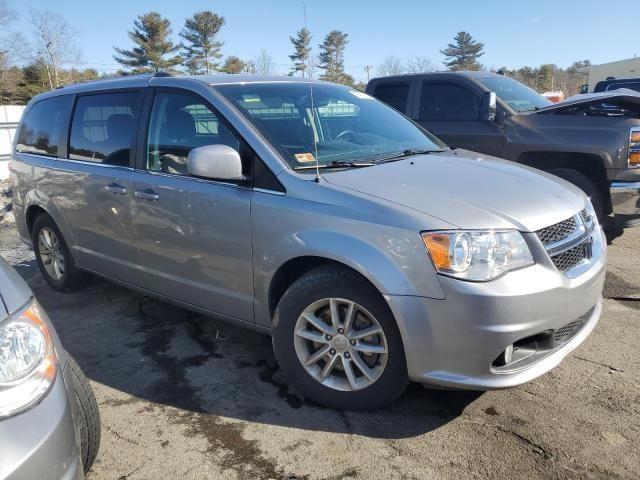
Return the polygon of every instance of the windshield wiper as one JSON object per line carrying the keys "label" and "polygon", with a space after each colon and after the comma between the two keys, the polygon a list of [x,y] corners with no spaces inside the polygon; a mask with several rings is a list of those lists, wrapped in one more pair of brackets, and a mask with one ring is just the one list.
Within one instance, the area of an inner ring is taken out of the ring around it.
{"label": "windshield wiper", "polygon": [[314,164],[293,167],[294,170],[314,170],[317,168],[321,169],[344,168],[359,168],[372,166],[375,164],[372,162],[360,162],[340,161],[336,160],[329,163],[321,163],[316,166],[315,162]]}
{"label": "windshield wiper", "polygon": [[410,156],[440,152],[444,150],[433,150],[411,149],[406,149],[401,152],[395,153],[388,156],[382,157],[375,160],[374,159],[374,163],[378,164],[379,163],[383,163],[391,161],[394,161]]}

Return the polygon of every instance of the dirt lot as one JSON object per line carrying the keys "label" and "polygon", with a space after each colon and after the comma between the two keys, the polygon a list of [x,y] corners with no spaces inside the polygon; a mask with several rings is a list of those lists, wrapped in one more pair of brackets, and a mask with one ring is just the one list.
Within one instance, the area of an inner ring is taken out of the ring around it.
{"label": "dirt lot", "polygon": [[90,479],[337,479],[572,478],[639,478],[640,468],[640,227],[612,240],[604,313],[595,333],[557,369],[526,386],[507,391],[485,393],[428,391],[414,384],[391,408],[374,412],[338,412],[306,403],[286,386],[274,361],[268,338],[145,298],[98,279],[79,293],[68,295],[52,292],[36,270],[31,252],[19,243],[11,227],[0,228],[0,253],[22,273],[51,317],[65,345],[90,377],[100,405],[103,428],[102,446]]}

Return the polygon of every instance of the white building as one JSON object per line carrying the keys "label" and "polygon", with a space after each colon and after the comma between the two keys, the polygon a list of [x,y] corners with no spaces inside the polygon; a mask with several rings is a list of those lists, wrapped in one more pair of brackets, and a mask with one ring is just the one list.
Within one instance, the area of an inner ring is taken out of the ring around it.
{"label": "white building", "polygon": [[23,111],[25,107],[17,105],[0,105],[0,180],[6,179],[9,175],[8,165],[15,133]]}
{"label": "white building", "polygon": [[588,75],[588,91],[593,92],[596,84],[600,81],[605,80],[609,77],[622,78],[633,78],[640,77],[640,58],[634,58],[605,63],[588,67],[581,68],[580,71]]}

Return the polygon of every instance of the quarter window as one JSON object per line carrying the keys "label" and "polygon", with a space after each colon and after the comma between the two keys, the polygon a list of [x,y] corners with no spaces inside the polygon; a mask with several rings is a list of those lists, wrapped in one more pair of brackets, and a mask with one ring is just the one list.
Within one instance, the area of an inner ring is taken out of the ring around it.
{"label": "quarter window", "polygon": [[203,146],[220,144],[229,146],[237,151],[241,151],[238,139],[234,134],[204,102],[201,98],[191,94],[160,92],[155,95],[152,109],[148,133],[146,163],[147,170],[182,175],[189,175],[187,164],[187,158],[190,151],[195,148]]}
{"label": "quarter window", "polygon": [[122,92],[82,96],[78,98],[72,121],[69,150],[69,158],[73,159],[120,166],[128,166],[131,148],[135,138],[140,97],[138,92]]}
{"label": "quarter window", "polygon": [[479,96],[466,87],[454,84],[424,82],[422,90],[422,95],[420,107],[420,120],[429,121],[472,121],[479,120],[480,116],[480,101]]}
{"label": "quarter window", "polygon": [[61,134],[67,123],[72,99],[71,95],[63,95],[42,100],[33,105],[28,111],[22,121],[16,143],[16,151],[57,157]]}
{"label": "quarter window", "polygon": [[397,110],[404,113],[406,109],[409,91],[409,83],[384,83],[376,87],[374,91],[374,96],[385,103]]}

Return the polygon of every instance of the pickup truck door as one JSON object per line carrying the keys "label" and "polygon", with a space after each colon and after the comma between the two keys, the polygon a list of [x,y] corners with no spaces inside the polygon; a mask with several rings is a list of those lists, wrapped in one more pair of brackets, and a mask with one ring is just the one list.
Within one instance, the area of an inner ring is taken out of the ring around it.
{"label": "pickup truck door", "polygon": [[503,151],[504,133],[498,122],[482,120],[482,93],[466,83],[448,80],[424,80],[418,85],[413,112],[414,120],[439,138],[452,148],[460,148],[500,157]]}
{"label": "pickup truck door", "polygon": [[145,140],[139,142],[138,169],[132,174],[133,212],[134,226],[141,257],[146,287],[155,293],[220,314],[253,323],[253,277],[251,231],[251,205],[252,189],[240,183],[223,182],[195,177],[189,174],[186,161],[190,150],[203,145],[224,144],[240,150],[242,142],[208,101],[191,91],[173,88],[150,88],[145,101],[142,134]]}

